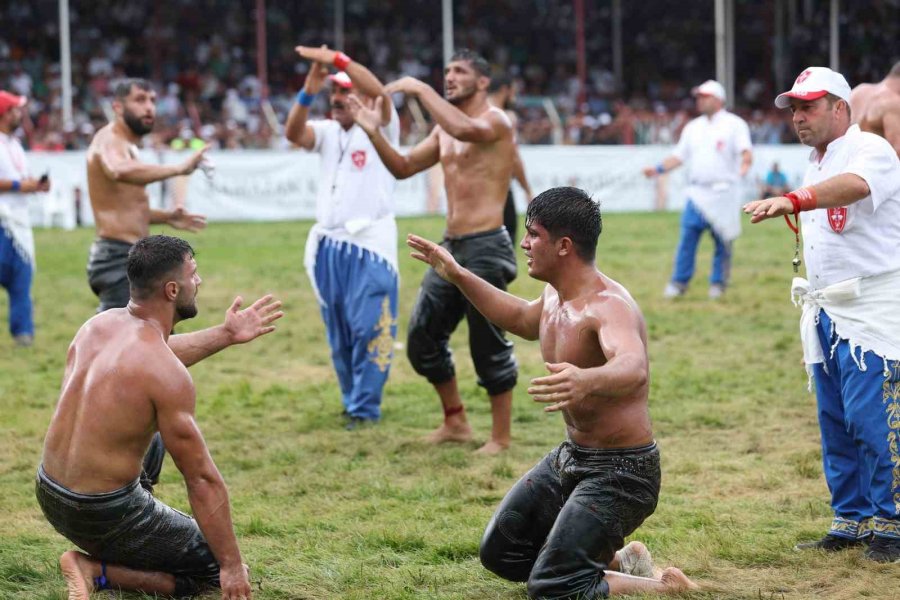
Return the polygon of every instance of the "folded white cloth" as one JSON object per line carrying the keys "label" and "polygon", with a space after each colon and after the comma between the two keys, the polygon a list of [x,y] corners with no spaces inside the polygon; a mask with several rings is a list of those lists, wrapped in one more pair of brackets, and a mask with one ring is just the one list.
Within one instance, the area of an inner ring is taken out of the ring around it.
{"label": "folded white cloth", "polygon": [[[826,349],[822,348],[816,331],[820,309],[825,311],[831,319],[833,330],[839,338],[849,342],[854,360],[861,370],[867,370],[861,354],[870,350],[882,359],[887,372],[887,361],[900,361],[900,312],[898,304],[900,297],[900,270],[867,277],[849,279],[818,290],[811,290],[809,282],[805,278],[794,277],[790,294],[794,303],[802,308],[800,328],[802,346],[807,371],[811,373],[811,365],[824,362]],[[833,353],[834,347],[827,350]]]}

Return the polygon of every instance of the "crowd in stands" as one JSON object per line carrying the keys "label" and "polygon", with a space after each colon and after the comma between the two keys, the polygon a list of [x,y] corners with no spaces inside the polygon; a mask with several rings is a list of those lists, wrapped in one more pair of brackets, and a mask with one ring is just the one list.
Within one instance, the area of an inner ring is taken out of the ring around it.
{"label": "crowd in stands", "polygon": [[[0,11],[0,87],[31,98],[28,143],[33,150],[81,149],[108,119],[110,98],[116,82],[126,76],[150,78],[158,92],[158,125],[148,141],[158,147],[188,147],[208,142],[219,148],[278,148],[287,145],[279,132],[309,66],[292,52],[295,45],[334,44],[334,14],[320,3],[266,2],[267,82],[257,76],[255,0],[170,0],[164,3],[100,1],[70,3],[74,124],[67,129],[61,121],[58,0],[7,3]],[[623,74],[619,83],[613,73],[611,2],[585,2],[584,23],[587,63],[586,87],[583,92],[577,77],[574,3],[566,0],[456,0],[454,10],[455,44],[482,51],[496,70],[510,74],[519,89],[520,142],[528,144],[672,144],[694,112],[689,89],[715,74],[713,3],[622,2]],[[788,115],[771,107],[778,83],[774,74],[775,5],[785,7],[785,64],[779,66],[785,85],[808,64],[828,64],[828,3],[736,1],[735,110],[749,121],[754,143],[794,142]],[[386,81],[410,74],[442,90],[441,3],[427,0],[345,1],[344,49]],[[900,54],[900,3],[896,0],[867,0],[841,4],[841,68],[852,84],[880,80]],[[401,97],[395,99],[401,109],[403,141],[410,144],[423,135]],[[312,108],[323,115],[328,103],[323,94]],[[551,100],[561,128],[545,108],[544,99]]]}

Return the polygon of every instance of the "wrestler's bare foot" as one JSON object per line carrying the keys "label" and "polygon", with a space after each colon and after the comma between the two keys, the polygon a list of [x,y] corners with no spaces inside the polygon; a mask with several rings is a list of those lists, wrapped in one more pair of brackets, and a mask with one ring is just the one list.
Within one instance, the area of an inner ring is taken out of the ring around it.
{"label": "wrestler's bare foot", "polygon": [[68,589],[68,600],[89,600],[93,587],[93,577],[94,569],[91,560],[85,555],[76,551],[68,551],[60,555],[59,564]]}
{"label": "wrestler's bare foot", "polygon": [[472,433],[470,425],[466,422],[458,424],[449,424],[445,422],[437,429],[423,439],[428,443],[435,444],[439,444],[451,442],[460,443],[465,443],[471,441],[472,437]]}
{"label": "wrestler's bare foot", "polygon": [[678,593],[700,589],[698,585],[691,581],[680,569],[673,567],[669,567],[664,570],[660,578],[660,582],[665,586],[667,593]]}
{"label": "wrestler's bare foot", "polygon": [[494,440],[490,440],[474,452],[477,454],[491,456],[499,454],[509,448],[509,443],[502,443]]}

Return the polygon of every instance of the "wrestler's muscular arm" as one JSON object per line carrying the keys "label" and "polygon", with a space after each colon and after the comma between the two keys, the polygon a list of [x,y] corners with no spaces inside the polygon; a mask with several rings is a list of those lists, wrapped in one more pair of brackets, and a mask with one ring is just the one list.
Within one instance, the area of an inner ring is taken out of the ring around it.
{"label": "wrestler's muscular arm", "polygon": [[438,128],[433,129],[427,138],[412,148],[406,156],[402,154],[392,147],[390,143],[380,131],[379,126],[384,99],[380,96],[376,99],[374,108],[368,108],[363,105],[359,98],[351,94],[348,103],[355,120],[369,137],[383,163],[396,179],[405,179],[436,164],[440,158],[440,149],[438,137]]}
{"label": "wrestler's muscular arm", "polygon": [[530,302],[500,290],[459,265],[446,249],[430,241],[415,235],[409,234],[406,243],[414,250],[413,257],[430,265],[440,277],[457,286],[478,311],[494,324],[503,329],[528,340],[538,340],[541,313],[543,308],[543,296]]}
{"label": "wrestler's muscular arm", "polygon": [[106,176],[113,181],[142,186],[176,176],[190,174],[195,170],[203,159],[209,147],[207,146],[195,152],[185,161],[176,165],[158,165],[141,162],[131,154],[131,145],[127,140],[113,134],[109,134],[104,136],[98,149],[101,166]]}
{"label": "wrestler's muscular arm", "polygon": [[168,341],[169,347],[181,362],[188,367],[232,345],[245,343],[275,330],[274,321],[281,318],[284,314],[280,309],[282,303],[269,294],[259,299],[246,309],[239,310],[244,300],[238,295],[226,312],[224,323],[220,325],[195,332],[169,336]]}
{"label": "wrestler's muscular arm", "polygon": [[227,487],[211,457],[194,417],[196,397],[193,384],[186,370],[171,354],[157,360],[153,366],[155,376],[150,378],[148,389],[153,390],[152,400],[156,411],[157,425],[165,446],[184,478],[194,517],[220,567],[220,581],[223,599],[251,598],[251,589],[233,528]]}
{"label": "wrestler's muscular arm", "polygon": [[553,403],[543,410],[550,412],[564,409],[574,403],[586,400],[593,394],[608,398],[616,398],[634,395],[648,383],[649,375],[648,358],[644,341],[642,337],[643,321],[635,307],[624,298],[615,294],[603,293],[601,298],[595,301],[595,308],[592,312],[597,328],[598,342],[607,362],[600,367],[580,368],[568,363],[546,363],[551,375],[534,379],[528,391],[535,401]]}
{"label": "wrestler's muscular arm", "polygon": [[884,115],[882,121],[883,129],[885,138],[891,145],[900,158],[900,100],[893,100],[885,109]]}

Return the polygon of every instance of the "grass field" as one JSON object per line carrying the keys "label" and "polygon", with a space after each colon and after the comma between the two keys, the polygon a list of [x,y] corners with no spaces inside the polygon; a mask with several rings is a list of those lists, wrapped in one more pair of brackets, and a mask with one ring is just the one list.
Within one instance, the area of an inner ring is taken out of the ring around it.
{"label": "grass field", "polygon": [[[186,236],[196,248],[203,283],[198,300],[201,316],[178,327],[183,332],[217,323],[236,293],[248,299],[273,291],[284,300],[286,314],[275,333],[248,346],[232,348],[192,368],[198,392],[198,420],[215,459],[230,488],[235,524],[245,560],[251,564],[256,599],[525,599],[524,586],[501,581],[481,567],[477,555],[480,536],[496,505],[515,480],[564,437],[560,415],[547,415],[525,395],[525,381],[544,372],[536,343],[515,340],[521,372],[514,399],[513,448],[498,458],[478,457],[472,451],[487,438],[490,416],[485,394],[475,384],[463,325],[453,338],[461,389],[478,438],[469,446],[428,447],[418,440],[440,422],[440,405],[429,385],[414,373],[402,351],[398,352],[386,391],[381,425],[350,433],[340,428],[340,400],[318,311],[301,263],[308,223],[214,224],[202,234]],[[711,245],[705,238],[698,260],[700,276],[686,297],[673,302],[661,299],[677,237],[677,214],[609,214],[598,250],[600,268],[627,286],[642,307],[649,326],[652,378],[651,413],[663,456],[663,487],[658,510],[633,537],[649,545],[658,563],[678,566],[706,587],[691,598],[900,598],[900,566],[869,564],[857,550],[831,556],[793,552],[796,541],[821,537],[831,522],[823,476],[813,396],[807,393],[798,336],[798,313],[788,299],[792,237],[780,221],[749,227],[736,246],[732,288],[721,303],[707,301],[706,285]],[[68,232],[37,230],[39,270],[34,289],[38,335],[34,349],[16,350],[7,336],[0,336],[0,599],[48,600],[66,597],[56,559],[70,545],[45,522],[34,500],[33,483],[44,434],[55,404],[67,346],[80,324],[93,314],[96,301],[85,282],[84,267],[92,230]],[[400,341],[404,340],[410,306],[425,267],[401,251]],[[168,458],[157,494],[176,508],[189,508],[179,474]],[[438,239],[443,226],[440,218],[400,220],[400,229]],[[542,287],[521,270],[511,292],[535,298]],[[0,302],[0,315],[6,316],[6,296]]]}

